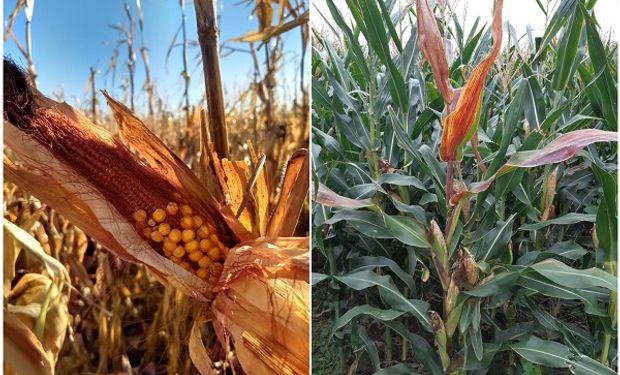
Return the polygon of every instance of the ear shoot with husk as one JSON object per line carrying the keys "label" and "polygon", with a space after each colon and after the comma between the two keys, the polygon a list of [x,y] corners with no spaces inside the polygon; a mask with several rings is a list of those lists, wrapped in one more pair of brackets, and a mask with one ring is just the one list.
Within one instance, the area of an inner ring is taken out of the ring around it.
{"label": "ear shoot with husk", "polygon": [[[210,192],[192,171],[125,106],[104,93],[118,125],[119,137],[99,127],[65,103],[55,102],[28,85],[22,72],[11,62],[5,60],[4,107],[4,139],[9,153],[4,156],[5,177],[52,207],[121,259],[145,265],[158,280],[174,287],[204,304],[204,317],[217,321],[223,330],[219,336],[225,349],[231,337],[242,368],[251,373],[252,368],[264,368],[266,373],[300,373],[308,371],[308,243],[307,238],[281,238],[277,232],[266,238],[263,228],[269,228],[263,202],[257,202],[263,194],[252,192],[253,198],[246,208],[253,219],[246,223],[236,218],[233,207],[214,198],[221,192]],[[242,189],[248,173],[246,164],[221,160],[236,167],[232,169],[242,177],[233,189]],[[300,189],[292,185],[280,193],[281,199],[288,199],[291,189]],[[214,369],[201,363],[202,373],[208,373]],[[256,311],[254,320],[240,311]],[[293,180],[299,180],[300,170],[293,170]],[[263,207],[261,215],[255,214],[256,207]],[[286,316],[277,315],[289,310]],[[213,157],[211,167],[215,168]]]}

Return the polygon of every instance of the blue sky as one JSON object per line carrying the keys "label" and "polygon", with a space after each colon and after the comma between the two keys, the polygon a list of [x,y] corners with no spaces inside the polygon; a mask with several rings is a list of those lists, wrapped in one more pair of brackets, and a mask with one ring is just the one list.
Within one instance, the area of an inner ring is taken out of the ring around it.
{"label": "blue sky", "polygon": [[[119,98],[123,92],[118,88],[127,72],[125,65],[126,47],[121,47],[115,83],[116,88],[112,88],[112,75],[105,76],[119,33],[109,26],[127,21],[122,0],[40,0],[35,3],[32,27],[33,58],[38,76],[39,90],[48,95],[60,90],[64,91],[66,101],[74,105],[76,96],[84,101],[86,84],[91,66],[97,67],[101,72],[97,77],[98,88],[105,88]],[[174,108],[181,102],[183,87],[182,77],[181,48],[174,48],[166,65],[166,54],[173,37],[181,24],[181,13],[178,0],[141,0],[144,16],[144,40],[149,52],[151,75],[156,82],[158,93]],[[221,28],[220,43],[257,29],[257,22],[251,13],[253,8],[238,0],[218,1]],[[247,87],[253,76],[253,63],[249,53],[235,52],[221,60],[223,84],[230,100],[232,94]],[[300,62],[301,50],[300,30],[295,29],[284,36],[284,74],[290,98],[298,85],[293,86]],[[199,63],[200,49],[196,47],[189,50],[188,57],[191,75],[190,100],[195,104],[205,88]],[[136,88],[138,109],[143,109],[145,99],[141,87],[144,80],[144,69],[137,49]],[[189,39],[196,39],[196,24],[193,1],[186,1],[187,33]],[[4,45],[4,53],[12,56],[20,65],[25,66],[25,61],[10,38]],[[21,12],[15,23],[14,30],[19,40],[25,41],[25,15]],[[7,0],[2,2],[5,20],[15,6],[15,0]],[[227,44],[239,48],[247,49],[249,45],[242,43]],[[136,47],[139,47],[138,29],[136,24]],[[129,0],[130,5],[135,12],[134,0]],[[264,56],[262,49],[259,58]]]}

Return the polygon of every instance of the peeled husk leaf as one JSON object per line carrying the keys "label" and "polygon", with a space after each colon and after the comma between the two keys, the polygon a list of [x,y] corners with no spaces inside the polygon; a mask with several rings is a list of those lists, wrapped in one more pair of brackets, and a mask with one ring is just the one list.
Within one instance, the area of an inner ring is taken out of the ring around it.
{"label": "peeled husk leaf", "polygon": [[[236,354],[245,372],[249,374],[307,374],[309,369],[309,258],[307,238],[264,238],[240,245],[231,251],[225,263],[223,275],[218,284],[221,290],[216,297],[213,306],[213,311],[216,321],[221,325],[234,344]],[[226,342],[226,337],[220,337],[220,342]]]}
{"label": "peeled husk leaf", "polygon": [[442,138],[439,153],[442,161],[457,160],[458,148],[462,146],[467,140],[467,136],[472,134],[472,127],[476,126],[475,118],[478,112],[481,102],[481,96],[487,74],[494,62],[501,48],[502,32],[502,16],[503,0],[497,0],[495,4],[495,9],[491,28],[493,39],[493,44],[491,50],[483,60],[474,69],[462,90],[458,96],[458,101],[454,109],[445,118],[443,122]]}

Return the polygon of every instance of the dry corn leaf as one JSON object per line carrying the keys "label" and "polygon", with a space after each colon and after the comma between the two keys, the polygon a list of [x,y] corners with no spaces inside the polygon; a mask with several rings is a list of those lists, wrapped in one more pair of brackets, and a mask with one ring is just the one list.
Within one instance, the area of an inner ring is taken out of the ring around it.
{"label": "dry corn leaf", "polygon": [[[266,169],[262,168],[256,178],[255,192],[253,195],[255,204],[257,225],[259,234],[261,236],[266,236],[266,231],[269,207],[269,187],[267,177]],[[259,164],[259,160],[256,154],[252,143],[248,140],[248,148],[253,168],[256,170]]]}
{"label": "dry corn leaf", "polygon": [[63,264],[56,259],[46,254],[39,242],[27,232],[5,219],[3,219],[3,225],[4,233],[8,233],[15,241],[15,242],[35,256],[45,267],[48,274],[53,280],[62,281],[69,281],[69,275]]}
{"label": "dry corn leaf", "polygon": [[16,244],[13,238],[7,231],[3,231],[3,262],[4,260],[3,269],[4,296],[8,295],[11,289],[12,280],[15,276],[15,263],[19,255],[20,249]]}
{"label": "dry corn leaf", "polygon": [[481,97],[483,90],[486,77],[501,48],[502,32],[502,16],[503,0],[496,0],[493,20],[491,28],[493,39],[493,44],[491,49],[487,55],[473,71],[459,95],[454,110],[445,117],[443,124],[441,143],[439,153],[441,159],[445,161],[450,160],[457,160],[458,150],[472,137],[477,125],[475,120],[481,103]]}
{"label": "dry corn leaf", "polygon": [[259,22],[259,31],[263,31],[267,27],[271,26],[273,17],[273,9],[270,0],[256,0],[256,7],[255,5],[256,12],[256,16]]}
{"label": "dry corn leaf", "polygon": [[292,20],[283,24],[276,26],[268,26],[262,31],[246,33],[242,37],[236,38],[231,39],[231,42],[245,42],[249,43],[258,42],[265,42],[270,39],[276,36],[284,33],[298,26],[306,24],[309,20],[309,11],[307,10],[299,16]]}
{"label": "dry corn leaf", "polygon": [[217,374],[214,368],[211,360],[208,355],[208,352],[204,345],[201,335],[201,327],[207,320],[202,314],[200,317],[194,320],[190,334],[188,346],[190,358],[191,358],[192,362],[201,375],[208,375]]}
{"label": "dry corn leaf", "polygon": [[[17,315],[22,322],[31,330],[36,333],[42,335],[42,346],[46,351],[51,363],[55,363],[65,338],[65,333],[68,326],[69,318],[67,303],[69,297],[60,291],[56,285],[47,276],[34,273],[28,273],[22,276],[9,295],[8,311]],[[44,307],[44,324],[41,332],[37,333],[37,321],[41,316]]]}
{"label": "dry corn leaf", "polygon": [[261,239],[241,245],[231,251],[225,263],[225,269],[219,283],[221,290],[214,301],[213,309],[216,319],[233,339],[236,354],[244,370],[252,374],[307,374],[309,370],[309,281],[309,258],[307,238],[276,238],[271,239]]}
{"label": "dry corn leaf", "polygon": [[5,365],[9,365],[11,370],[23,375],[42,375],[53,374],[53,368],[40,342],[28,327],[13,314],[4,309],[4,357]]}
{"label": "dry corn leaf", "polygon": [[428,3],[428,0],[416,0],[417,30],[418,39],[423,57],[429,62],[436,83],[443,96],[445,104],[451,103],[453,99],[453,89],[450,82],[449,68],[444,47],[444,42],[439,30],[434,14]]}
{"label": "dry corn leaf", "polygon": [[279,198],[274,211],[271,216],[267,231],[267,234],[271,236],[280,236],[284,237],[293,235],[308,192],[309,178],[308,168],[309,166],[309,156],[307,150],[303,149],[295,152],[288,163]]}

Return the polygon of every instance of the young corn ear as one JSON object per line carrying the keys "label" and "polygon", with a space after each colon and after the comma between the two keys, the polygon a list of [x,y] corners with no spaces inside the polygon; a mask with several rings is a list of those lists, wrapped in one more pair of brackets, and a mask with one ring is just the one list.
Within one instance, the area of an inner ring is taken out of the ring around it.
{"label": "young corn ear", "polygon": [[431,324],[433,329],[435,333],[435,340],[444,371],[448,369],[450,365],[450,358],[448,353],[447,342],[448,342],[445,325],[439,314],[434,311],[430,311],[431,320]]}
{"label": "young corn ear", "polygon": [[541,216],[540,220],[544,221],[548,220],[552,218],[554,208],[553,203],[556,193],[556,189],[558,168],[556,166],[545,180],[543,184],[543,189],[541,203]]}
{"label": "young corn ear", "polygon": [[448,262],[448,249],[442,232],[437,223],[433,220],[431,220],[431,229],[430,229],[432,249],[432,260],[442,285],[444,291],[448,290],[450,279],[450,272]]}

